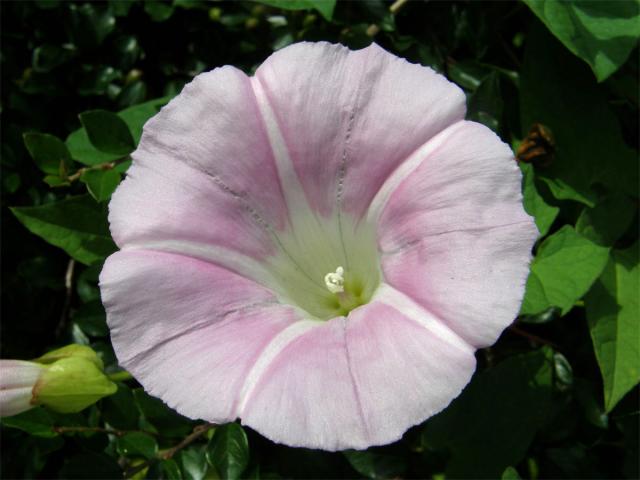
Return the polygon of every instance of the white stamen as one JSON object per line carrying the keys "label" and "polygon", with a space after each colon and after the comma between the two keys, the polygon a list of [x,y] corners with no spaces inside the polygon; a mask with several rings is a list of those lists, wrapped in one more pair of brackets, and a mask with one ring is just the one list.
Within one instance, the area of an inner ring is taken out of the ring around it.
{"label": "white stamen", "polygon": [[344,292],[344,270],[342,266],[338,266],[335,272],[332,272],[325,275],[324,280],[327,288],[330,292],[335,294]]}

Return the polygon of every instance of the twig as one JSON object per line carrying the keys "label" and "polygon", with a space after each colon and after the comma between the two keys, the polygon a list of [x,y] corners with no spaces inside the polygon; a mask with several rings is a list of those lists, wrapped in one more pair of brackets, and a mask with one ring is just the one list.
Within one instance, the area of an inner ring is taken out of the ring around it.
{"label": "twig", "polygon": [[190,444],[211,429],[216,427],[216,424],[207,423],[200,425],[196,426],[191,434],[184,438],[180,443],[173,447],[159,454],[159,458],[166,460],[171,458],[179,451]]}
{"label": "twig", "polygon": [[526,338],[535,343],[547,345],[551,346],[559,350],[559,345],[551,341],[525,331],[513,325],[507,328],[513,333],[520,336]]}
{"label": "twig", "polygon": [[132,379],[133,377],[130,373],[124,370],[116,372],[112,373],[111,373],[107,375],[108,378],[113,381],[124,381]]}
{"label": "twig", "polygon": [[391,14],[395,15],[408,1],[409,0],[397,0],[390,6],[389,10]]}
{"label": "twig", "polygon": [[[395,16],[398,12],[409,0],[396,0],[389,8],[390,14]],[[376,24],[370,24],[365,33],[370,37],[375,37],[380,31],[380,26]]]}
{"label": "twig", "polygon": [[127,470],[124,475],[125,478],[130,478],[148,467],[154,462],[158,460],[167,460],[171,458],[182,449],[189,445],[211,429],[216,427],[217,425],[209,423],[205,423],[194,427],[193,432],[186,437],[179,443],[173,447],[158,453],[156,457],[134,466]]}
{"label": "twig", "polygon": [[59,337],[66,325],[73,293],[73,280],[76,263],[74,259],[70,259],[67,265],[65,276],[65,293],[64,302],[59,322],[55,331],[55,336]]}
{"label": "twig", "polygon": [[130,160],[130,156],[126,154],[126,156],[110,162],[106,162],[87,167],[83,167],[78,170],[73,174],[67,177],[66,180],[71,183],[76,180],[80,179],[83,174],[88,171],[103,170],[110,170],[114,168],[118,165],[125,162],[125,161]]}

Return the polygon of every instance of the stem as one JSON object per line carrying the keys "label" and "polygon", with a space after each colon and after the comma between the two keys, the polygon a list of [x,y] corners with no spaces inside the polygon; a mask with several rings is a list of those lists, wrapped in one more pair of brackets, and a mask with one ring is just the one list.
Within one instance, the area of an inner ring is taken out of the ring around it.
{"label": "stem", "polygon": [[559,349],[559,346],[555,343],[551,341],[525,331],[513,325],[507,328],[513,333],[520,336],[526,338],[535,343],[548,345],[554,347],[555,349]]}
{"label": "stem", "polygon": [[215,424],[208,423],[196,426],[191,434],[184,438],[180,443],[173,447],[163,452],[158,454],[159,458],[166,460],[171,458],[179,451],[190,444],[204,434],[218,425]]}
{"label": "stem", "polygon": [[130,160],[130,156],[127,155],[116,160],[95,165],[81,168],[71,175],[67,177],[67,181],[71,183],[81,178],[81,177],[85,172],[95,170],[110,170],[114,168],[118,165],[125,162],[125,161]]}
{"label": "stem", "polygon": [[128,380],[133,379],[133,377],[129,372],[122,370],[124,371],[115,372],[107,375],[108,378],[113,381],[124,381]]}
{"label": "stem", "polygon": [[73,293],[73,280],[75,269],[75,265],[76,263],[74,259],[70,259],[67,265],[67,268],[65,274],[65,294],[63,306],[60,318],[54,336],[59,337],[66,325]]}
{"label": "stem", "polygon": [[[407,0],[397,0],[389,7],[389,11],[391,15],[396,15],[401,8],[409,1]],[[375,24],[370,24],[365,33],[370,37],[375,37],[379,33],[380,29],[379,25]]]}
{"label": "stem", "polygon": [[409,0],[397,0],[390,6],[389,10],[391,14],[395,15],[408,1]]}
{"label": "stem", "polygon": [[191,434],[184,438],[181,442],[167,450],[158,453],[157,458],[148,460],[140,464],[134,466],[126,471],[124,475],[125,478],[130,478],[148,467],[157,460],[167,460],[171,458],[182,449],[192,443],[204,434],[217,426],[216,424],[207,423],[196,426]]}

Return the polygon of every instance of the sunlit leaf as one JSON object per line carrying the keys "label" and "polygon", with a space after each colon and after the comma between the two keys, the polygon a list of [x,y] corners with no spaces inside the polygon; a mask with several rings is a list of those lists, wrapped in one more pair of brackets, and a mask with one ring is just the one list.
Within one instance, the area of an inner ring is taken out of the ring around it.
{"label": "sunlit leaf", "polygon": [[562,314],[567,313],[580,298],[586,293],[605,267],[608,259],[608,249],[598,245],[581,236],[571,226],[565,226],[542,243],[531,265],[531,271],[527,281],[525,298],[521,310],[521,314],[537,314],[550,307],[557,307],[561,309]]}
{"label": "sunlit leaf", "polygon": [[25,227],[48,242],[63,249],[73,258],[88,265],[101,260],[117,249],[111,237],[108,228],[106,207],[97,203],[87,195],[82,195],[55,203],[31,207],[12,207],[11,211]]}
{"label": "sunlit leaf", "polygon": [[638,243],[626,250],[614,250],[604,272],[587,296],[585,302],[593,344],[604,382],[604,404],[607,412],[611,411],[623,396],[640,381],[640,304],[639,300],[640,284],[639,277],[640,273],[638,251]]}
{"label": "sunlit leaf", "polygon": [[603,0],[577,1],[549,0],[523,0],[545,24],[558,39],[573,53],[589,64],[599,81],[603,81],[619,68],[626,61],[640,36],[640,4],[634,0],[617,0],[613,1]]}

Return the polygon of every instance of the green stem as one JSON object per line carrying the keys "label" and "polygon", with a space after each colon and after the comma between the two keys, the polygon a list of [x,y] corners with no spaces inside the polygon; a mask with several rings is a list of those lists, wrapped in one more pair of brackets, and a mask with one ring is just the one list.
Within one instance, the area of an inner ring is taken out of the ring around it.
{"label": "green stem", "polygon": [[124,381],[128,380],[133,379],[133,377],[129,372],[122,370],[124,371],[115,372],[107,375],[110,380],[115,381]]}

